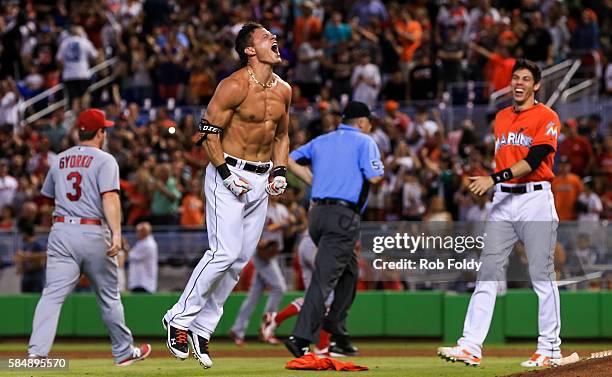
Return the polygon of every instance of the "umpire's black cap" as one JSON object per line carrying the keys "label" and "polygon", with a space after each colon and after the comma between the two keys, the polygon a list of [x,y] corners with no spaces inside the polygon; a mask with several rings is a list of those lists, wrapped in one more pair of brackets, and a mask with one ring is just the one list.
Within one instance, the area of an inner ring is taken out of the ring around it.
{"label": "umpire's black cap", "polygon": [[353,102],[348,103],[344,110],[342,115],[344,120],[359,118],[363,117],[372,118],[372,114],[370,110],[366,104],[361,102],[355,101],[351,101]]}

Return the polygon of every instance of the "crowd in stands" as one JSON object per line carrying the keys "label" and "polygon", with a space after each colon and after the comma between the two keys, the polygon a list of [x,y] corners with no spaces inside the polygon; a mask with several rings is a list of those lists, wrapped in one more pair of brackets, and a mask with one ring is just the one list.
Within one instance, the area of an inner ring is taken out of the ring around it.
{"label": "crowd in stands", "polygon": [[[158,225],[205,226],[205,203],[201,185],[208,156],[190,141],[202,107],[208,103],[218,82],[240,66],[233,45],[235,35],[246,20],[256,20],[277,35],[283,63],[274,70],[292,85],[291,149],[339,125],[341,108],[350,99],[360,100],[378,109],[372,134],[383,154],[386,176],[382,184],[372,187],[365,220],[484,220],[491,199],[469,195],[466,183],[469,176],[492,172],[494,141],[491,134],[491,116],[486,130],[478,129],[469,118],[454,124],[445,123],[436,104],[448,93],[456,104],[464,102],[466,82],[485,82],[475,101],[485,101],[491,92],[508,85],[515,57],[526,57],[544,68],[569,58],[580,58],[585,63],[580,75],[601,80],[601,99],[612,96],[612,64],[605,59],[611,55],[612,9],[609,2],[536,0],[506,1],[484,0],[413,1],[409,2],[369,0],[347,1],[256,0],[252,1],[109,0],[101,1],[4,1],[0,7],[0,229],[49,228],[52,206],[38,193],[48,167],[58,153],[78,141],[72,126],[73,118],[60,109],[30,124],[19,124],[18,104],[65,80],[70,51],[60,53],[67,38],[77,35],[92,45],[88,60],[92,66],[113,56],[119,59],[113,70],[117,76],[110,88],[70,107],[77,110],[88,103],[103,108],[117,126],[109,133],[108,148],[120,165],[124,223],[131,226],[143,221]],[[557,155],[558,176],[552,184],[560,219],[587,221],[612,218],[612,138],[609,124],[603,124],[601,114],[565,119]],[[293,188],[280,199],[292,214],[284,247],[289,253],[305,221],[300,209],[307,206],[307,189],[295,179],[290,179]],[[186,106],[194,106],[198,111],[185,111]]]}

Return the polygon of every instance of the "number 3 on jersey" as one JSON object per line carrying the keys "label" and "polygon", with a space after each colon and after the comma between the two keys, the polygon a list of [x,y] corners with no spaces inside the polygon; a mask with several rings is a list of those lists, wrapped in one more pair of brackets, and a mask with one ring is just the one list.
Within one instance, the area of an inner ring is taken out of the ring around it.
{"label": "number 3 on jersey", "polygon": [[77,201],[80,199],[82,191],[81,190],[81,184],[82,178],[81,174],[75,171],[72,172],[67,175],[67,180],[72,182],[72,187],[74,191],[71,193],[72,192],[67,192],[66,194],[67,198],[71,201]]}

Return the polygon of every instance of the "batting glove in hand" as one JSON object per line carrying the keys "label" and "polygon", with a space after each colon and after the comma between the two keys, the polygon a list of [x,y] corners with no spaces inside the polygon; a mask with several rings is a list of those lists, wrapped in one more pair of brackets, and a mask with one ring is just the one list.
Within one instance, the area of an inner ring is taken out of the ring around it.
{"label": "batting glove in hand", "polygon": [[275,176],[272,181],[268,183],[266,187],[266,191],[269,195],[276,196],[281,195],[285,190],[287,186],[287,182],[285,177],[283,176]]}
{"label": "batting glove in hand", "polygon": [[237,197],[239,197],[252,189],[250,185],[245,179],[239,177],[232,173],[230,176],[223,180],[224,186],[229,190]]}

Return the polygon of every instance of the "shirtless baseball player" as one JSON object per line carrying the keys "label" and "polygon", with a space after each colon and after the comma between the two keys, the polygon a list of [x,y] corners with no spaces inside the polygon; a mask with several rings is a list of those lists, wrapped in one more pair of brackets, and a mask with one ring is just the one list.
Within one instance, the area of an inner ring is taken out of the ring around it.
{"label": "shirtless baseball player", "polygon": [[558,288],[554,280],[554,254],[558,221],[550,181],[554,178],[553,167],[558,135],[560,131],[560,122],[556,112],[535,100],[535,94],[540,86],[541,71],[535,63],[520,58],[513,67],[511,83],[514,105],[501,110],[496,116],[494,127],[496,172],[490,176],[471,177],[469,188],[475,195],[483,195],[494,186],[495,192],[491,210],[485,229],[485,244],[481,257],[482,264],[475,289],[470,301],[464,324],[463,335],[454,347],[438,347],[438,355],[446,360],[463,362],[468,365],[478,366],[481,361],[481,349],[489,329],[494,309],[498,284],[503,281],[509,254],[518,240],[523,242],[529,263],[529,273],[533,288],[538,297],[539,307],[538,323],[539,333],[537,348],[531,358],[520,364],[525,367],[550,366],[561,358],[560,343],[560,309]]}
{"label": "shirtless baseball player", "polygon": [[212,367],[212,362],[208,350],[208,343],[223,313],[223,305],[238,281],[240,272],[254,253],[265,222],[268,199],[268,195],[281,195],[287,186],[285,178],[289,147],[288,128],[291,87],[272,72],[273,65],[282,63],[275,36],[258,24],[249,22],[245,24],[237,35],[235,48],[244,66],[220,83],[200,122],[197,144],[202,142],[211,162],[207,167],[205,181],[207,228],[210,246],[194,270],[180,299],[164,316],[163,322],[167,330],[167,347],[174,356],[184,360],[189,356],[189,347],[204,368]]}
{"label": "shirtless baseball player", "polygon": [[104,323],[108,329],[112,344],[112,353],[117,365],[124,366],[147,357],[152,349],[148,343],[134,348],[132,334],[125,324],[123,307],[120,297],[117,277],[118,269],[117,255],[121,247],[121,211],[119,193],[119,167],[114,157],[100,149],[106,140],[106,128],[114,124],[106,119],[103,112],[96,109],[89,109],[80,113],[76,121],[79,134],[80,144],[60,153],[50,169],[41,190],[41,195],[55,200],[54,221],[48,240],[46,275],[46,284],[36,308],[28,350],[30,357],[46,357],[52,346],[62,305],[77,283],[82,272],[86,274],[92,283]]}

